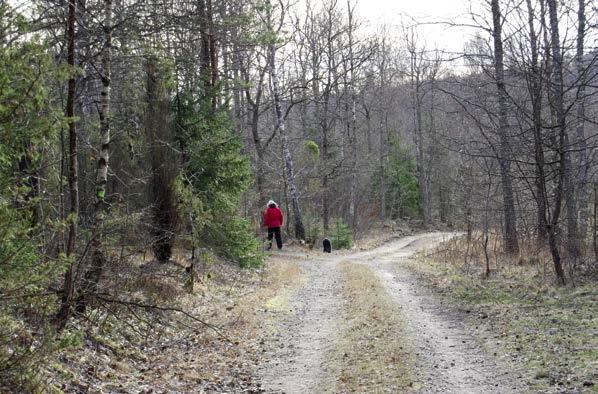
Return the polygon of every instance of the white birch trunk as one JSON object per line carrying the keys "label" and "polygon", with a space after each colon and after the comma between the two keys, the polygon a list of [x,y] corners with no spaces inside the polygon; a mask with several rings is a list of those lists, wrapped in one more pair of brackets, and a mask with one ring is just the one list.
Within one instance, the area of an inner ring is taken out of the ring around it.
{"label": "white birch trunk", "polygon": [[102,250],[106,192],[108,171],[110,137],[110,112],[111,70],[112,24],[112,0],[104,0],[104,19],[103,26],[105,37],[104,45],[101,55],[102,72],[101,77],[102,86],[100,96],[100,108],[99,112],[100,124],[100,144],[99,155],[97,163],[94,214],[94,222],[92,230],[91,249],[91,264],[84,277],[82,294],[77,303],[77,308],[80,313],[85,309],[91,295],[95,293],[105,265],[106,260]]}
{"label": "white birch trunk", "polygon": [[302,240],[305,239],[305,232],[302,220],[302,216],[299,201],[299,197],[293,167],[293,162],[292,155],[289,149],[285,126],[285,120],[282,112],[280,92],[279,87],[275,61],[276,50],[274,42],[269,47],[270,74],[271,78],[273,95],[275,107],[275,111],[284,159],[287,178],[291,196],[295,225],[295,237]]}

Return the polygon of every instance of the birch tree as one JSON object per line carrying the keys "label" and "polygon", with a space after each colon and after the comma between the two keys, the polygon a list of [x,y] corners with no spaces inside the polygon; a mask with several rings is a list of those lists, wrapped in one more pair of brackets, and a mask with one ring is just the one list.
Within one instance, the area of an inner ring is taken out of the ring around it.
{"label": "birch tree", "polygon": [[107,187],[111,137],[110,133],[111,73],[112,49],[112,0],[104,0],[104,19],[102,25],[104,35],[104,42],[101,55],[101,86],[99,115],[100,125],[100,136],[99,153],[97,163],[95,187],[94,221],[91,238],[91,264],[85,274],[81,298],[78,307],[79,311],[84,311],[90,295],[94,294],[106,263],[106,257],[102,249],[103,245],[103,231],[105,215]]}
{"label": "birch tree", "polygon": [[303,223],[299,197],[293,165],[293,158],[289,146],[288,138],[285,123],[285,119],[282,108],[282,101],[276,65],[277,38],[283,25],[285,16],[285,9],[281,6],[278,28],[275,31],[272,18],[272,7],[270,1],[266,1],[269,32],[270,31],[272,35],[271,40],[268,46],[268,60],[273,99],[278,133],[280,137],[286,175],[292,202],[295,232],[295,237],[302,240],[305,239],[305,231]]}

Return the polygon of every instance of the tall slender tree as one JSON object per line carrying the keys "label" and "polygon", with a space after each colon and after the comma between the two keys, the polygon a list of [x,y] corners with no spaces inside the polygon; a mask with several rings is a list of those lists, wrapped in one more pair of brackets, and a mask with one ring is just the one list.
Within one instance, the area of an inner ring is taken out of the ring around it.
{"label": "tall slender tree", "polygon": [[77,308],[82,312],[85,308],[91,295],[95,293],[106,262],[106,257],[102,249],[103,245],[103,232],[106,204],[106,200],[111,137],[110,133],[111,73],[112,49],[112,19],[113,7],[112,0],[104,0],[104,16],[102,27],[104,34],[104,42],[101,55],[101,85],[99,114],[100,126],[100,137],[99,152],[96,171],[95,190],[94,219],[90,244],[91,248],[91,264],[84,276],[82,293]]}
{"label": "tall slender tree", "polygon": [[[76,63],[75,42],[76,33],[75,28],[76,20],[77,4],[77,0],[68,0],[66,30],[67,52],[67,63],[70,69],[71,75],[68,81],[67,98],[65,113],[68,122],[69,134],[69,187],[70,197],[69,230],[65,253],[67,257],[73,259],[77,235],[79,208],[78,165],[78,140],[75,115],[76,76],[75,67]],[[72,302],[75,284],[74,281],[75,261],[72,260],[65,274],[64,283],[62,291],[61,306],[57,315],[57,323],[59,330],[64,328],[71,312]]]}
{"label": "tall slender tree", "polygon": [[298,239],[305,240],[305,231],[299,199],[299,192],[297,188],[296,179],[293,164],[293,158],[290,150],[289,145],[285,122],[285,118],[282,109],[282,100],[281,96],[276,65],[276,56],[277,34],[282,27],[285,15],[285,10],[281,9],[279,28],[275,31],[272,19],[272,6],[269,0],[266,1],[268,17],[268,27],[273,36],[268,47],[268,59],[273,98],[278,132],[280,137],[283,156],[292,203],[294,219],[295,235]]}
{"label": "tall slender tree", "polygon": [[511,158],[509,140],[508,107],[508,95],[506,89],[504,70],[504,55],[502,33],[503,16],[502,15],[499,0],[491,0],[491,6],[493,25],[494,61],[495,77],[498,99],[498,115],[499,155],[498,159],[499,163],[503,196],[504,234],[505,251],[512,255],[519,253],[519,248],[516,224],[515,202],[512,183],[512,175],[510,171],[510,162]]}
{"label": "tall slender tree", "polygon": [[531,60],[528,81],[528,90],[531,98],[532,114],[532,122],[536,175],[535,173],[536,192],[535,199],[537,207],[536,220],[536,242],[539,247],[545,246],[546,240],[547,229],[546,212],[546,187],[544,145],[542,130],[542,77],[539,62],[538,36],[535,28],[534,17],[534,11],[532,5],[531,0],[526,0],[531,56]]}
{"label": "tall slender tree", "polygon": [[[557,150],[559,167],[557,172],[558,178],[555,194],[554,210],[552,214],[552,219],[549,225],[549,243],[555,269],[559,282],[564,285],[566,282],[558,242],[558,230],[559,218],[561,213],[562,201],[567,192],[565,184],[569,174],[568,143],[568,139],[566,121],[566,115],[564,106],[563,73],[562,54],[560,46],[559,24],[557,6],[556,0],[547,0],[549,15],[549,19],[551,34],[551,48],[552,78],[550,82],[553,103],[556,116],[556,124],[555,124],[557,135]],[[572,235],[573,228],[569,228],[568,238]],[[571,218],[569,216],[568,225],[570,225]],[[569,214],[573,211],[567,210]]]}
{"label": "tall slender tree", "polygon": [[577,191],[576,196],[578,207],[579,241],[584,244],[586,239],[590,215],[589,202],[589,182],[590,162],[588,156],[588,145],[586,141],[585,123],[587,99],[586,94],[588,75],[591,69],[586,63],[584,57],[584,50],[586,30],[586,0],[578,0],[577,23],[576,55],[575,57],[576,75],[578,87],[577,92],[577,109],[576,114],[577,118],[576,135],[576,149],[578,152],[578,157],[579,175],[577,181]]}

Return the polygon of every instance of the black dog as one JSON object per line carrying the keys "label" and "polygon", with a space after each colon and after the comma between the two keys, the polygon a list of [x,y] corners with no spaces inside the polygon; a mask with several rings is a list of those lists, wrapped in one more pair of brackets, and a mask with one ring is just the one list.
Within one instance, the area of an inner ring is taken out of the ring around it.
{"label": "black dog", "polygon": [[328,238],[324,238],[323,241],[323,249],[324,253],[331,253],[331,243],[329,239]]}

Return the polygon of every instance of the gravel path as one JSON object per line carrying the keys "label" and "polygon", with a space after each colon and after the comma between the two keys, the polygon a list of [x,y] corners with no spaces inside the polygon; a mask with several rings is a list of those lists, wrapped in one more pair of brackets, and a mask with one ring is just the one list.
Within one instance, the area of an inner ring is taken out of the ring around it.
{"label": "gravel path", "polygon": [[[341,290],[343,279],[338,267],[341,260],[367,265],[375,270],[388,293],[401,309],[409,337],[401,340],[408,341],[415,352],[414,376],[416,381],[411,391],[425,393],[503,393],[525,392],[517,383],[517,376],[498,360],[486,354],[469,333],[457,314],[439,303],[429,291],[401,263],[412,257],[416,251],[430,249],[452,234],[444,233],[427,233],[394,240],[369,251],[348,254],[311,256],[301,264],[306,276],[305,285],[291,297],[288,314],[276,328],[276,333],[269,343],[268,350],[265,355],[268,361],[261,367],[259,373],[263,387],[267,392],[308,393],[322,392],[335,377],[329,375],[329,363],[340,361],[325,359],[343,323],[340,319],[343,302]],[[368,392],[368,388],[364,386],[362,392]]]}
{"label": "gravel path", "polygon": [[470,332],[459,319],[459,315],[439,303],[435,298],[401,263],[410,258],[416,251],[433,247],[447,234],[428,234],[405,238],[401,243],[405,245],[391,254],[383,256],[376,256],[369,262],[377,271],[385,287],[402,309],[402,315],[408,326],[416,353],[415,362],[415,373],[419,383],[418,391],[429,393],[513,393],[525,391],[517,385],[515,376],[496,360],[485,353],[468,332]]}
{"label": "gravel path", "polygon": [[276,334],[270,342],[266,356],[269,361],[260,370],[262,386],[267,392],[301,393],[318,393],[318,387],[328,378],[325,355],[333,344],[339,323],[339,315],[333,312],[340,308],[342,302],[339,285],[340,275],[338,268],[338,259],[314,261],[311,257],[310,262],[301,264],[305,274],[305,285],[294,296],[289,304],[290,315],[275,330]]}

